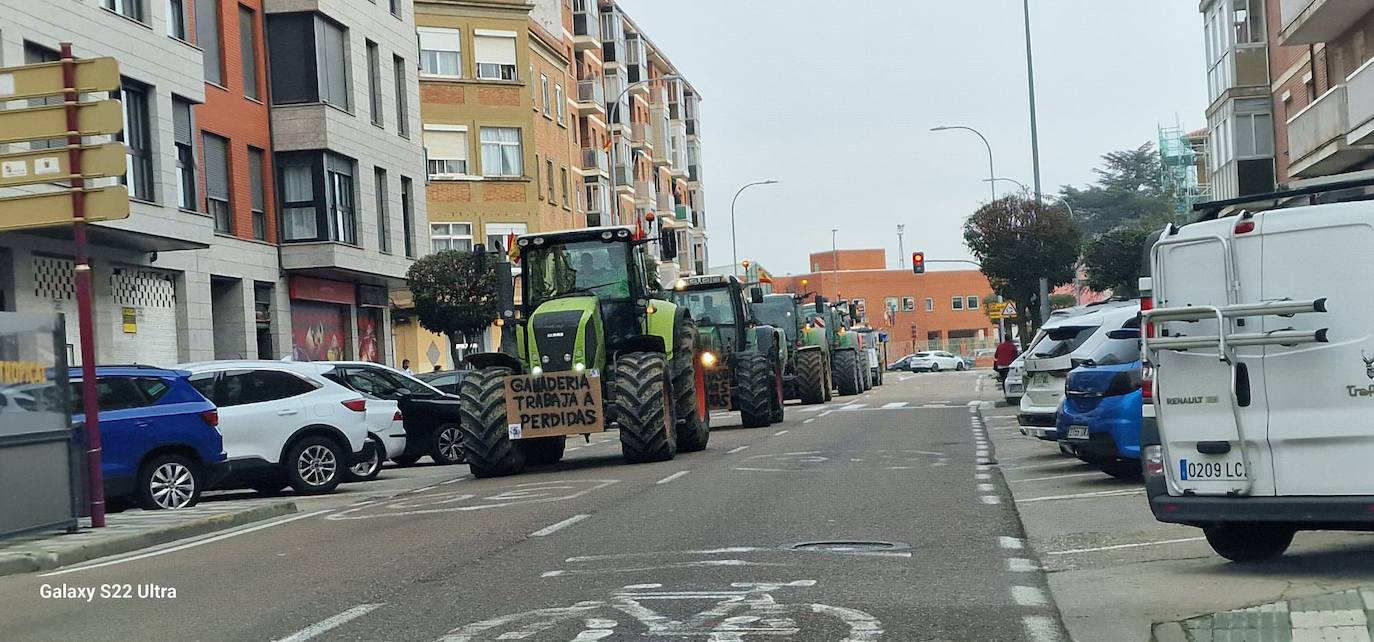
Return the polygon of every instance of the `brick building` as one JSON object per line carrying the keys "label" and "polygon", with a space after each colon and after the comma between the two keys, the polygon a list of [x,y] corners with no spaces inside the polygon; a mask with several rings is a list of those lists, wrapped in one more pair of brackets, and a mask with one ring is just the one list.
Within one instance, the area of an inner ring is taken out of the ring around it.
{"label": "brick building", "polygon": [[854,299],[863,309],[870,324],[889,331],[890,354],[893,358],[922,349],[946,349],[958,353],[969,353],[978,348],[990,347],[996,336],[997,325],[987,317],[983,303],[992,293],[986,278],[977,270],[931,271],[918,275],[906,270],[886,270],[885,251],[880,249],[855,249],[812,253],[809,257],[810,273],[771,277],[776,292],[819,293],[833,300]]}

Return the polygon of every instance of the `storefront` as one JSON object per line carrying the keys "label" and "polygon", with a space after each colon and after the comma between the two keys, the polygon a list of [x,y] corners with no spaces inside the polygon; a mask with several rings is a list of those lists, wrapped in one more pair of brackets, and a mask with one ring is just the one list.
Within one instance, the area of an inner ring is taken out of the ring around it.
{"label": "storefront", "polygon": [[384,362],[386,355],[386,316],[387,296],[385,287],[365,285],[309,277],[293,276],[289,283],[291,307],[292,353],[294,359],[304,361],[337,360],[360,360]]}

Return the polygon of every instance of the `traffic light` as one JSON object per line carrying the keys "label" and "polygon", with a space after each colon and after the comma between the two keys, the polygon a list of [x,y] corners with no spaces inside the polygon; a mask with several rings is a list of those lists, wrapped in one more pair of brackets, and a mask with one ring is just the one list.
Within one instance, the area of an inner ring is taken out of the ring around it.
{"label": "traffic light", "polygon": [[925,257],[924,252],[917,251],[912,253],[912,266],[914,274],[923,274],[925,271]]}

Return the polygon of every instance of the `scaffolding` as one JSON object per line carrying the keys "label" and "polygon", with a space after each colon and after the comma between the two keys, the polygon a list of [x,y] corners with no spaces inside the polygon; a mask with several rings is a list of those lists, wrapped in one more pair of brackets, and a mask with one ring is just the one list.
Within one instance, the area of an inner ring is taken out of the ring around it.
{"label": "scaffolding", "polygon": [[1193,204],[1210,199],[1211,191],[1207,171],[1207,129],[1186,132],[1179,124],[1170,127],[1162,126],[1158,127],[1161,182],[1170,198],[1176,215],[1185,215],[1192,211]]}

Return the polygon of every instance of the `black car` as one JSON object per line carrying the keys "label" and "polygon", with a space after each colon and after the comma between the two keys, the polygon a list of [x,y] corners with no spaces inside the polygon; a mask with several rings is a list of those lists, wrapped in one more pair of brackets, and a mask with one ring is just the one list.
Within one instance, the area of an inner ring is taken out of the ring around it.
{"label": "black car", "polygon": [[334,368],[326,377],[359,392],[379,398],[397,401],[407,438],[406,450],[401,455],[390,458],[399,465],[411,465],[427,454],[437,463],[447,465],[465,463],[466,459],[462,449],[458,397],[397,370],[372,362],[329,362]]}
{"label": "black car", "polygon": [[448,370],[424,373],[416,375],[416,378],[445,393],[451,395],[459,395],[459,388],[463,380],[472,370]]}

